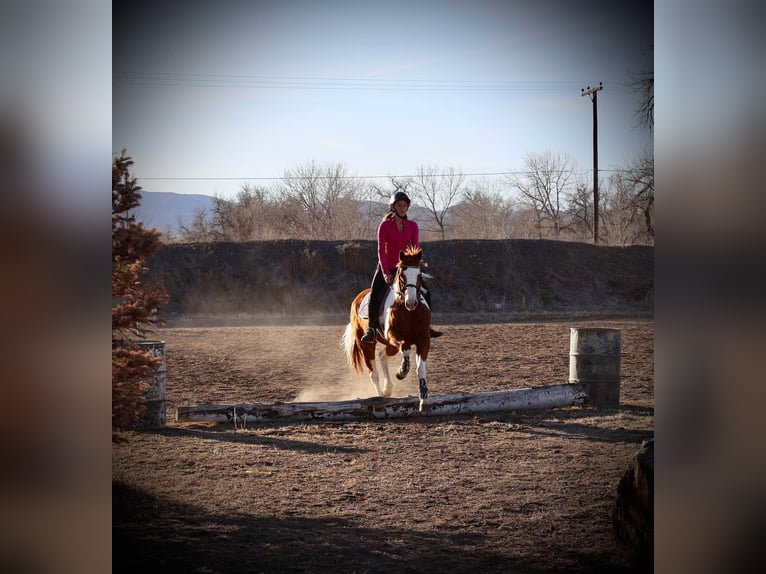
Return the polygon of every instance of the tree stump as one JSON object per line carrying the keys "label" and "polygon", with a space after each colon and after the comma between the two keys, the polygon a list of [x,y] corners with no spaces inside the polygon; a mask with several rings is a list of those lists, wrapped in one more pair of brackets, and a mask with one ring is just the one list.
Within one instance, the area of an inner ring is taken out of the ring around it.
{"label": "tree stump", "polygon": [[643,441],[640,448],[631,459],[618,485],[617,496],[613,509],[613,526],[617,540],[621,543],[629,555],[630,559],[640,566],[651,569],[653,562],[653,534],[654,514],[653,510],[654,492],[654,438]]}

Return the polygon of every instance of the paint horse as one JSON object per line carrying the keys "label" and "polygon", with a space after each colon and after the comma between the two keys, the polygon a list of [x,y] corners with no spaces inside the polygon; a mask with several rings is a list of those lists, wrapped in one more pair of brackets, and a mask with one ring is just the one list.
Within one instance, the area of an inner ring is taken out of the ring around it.
{"label": "paint horse", "polygon": [[[421,292],[421,268],[422,251],[419,247],[400,252],[394,281],[385,296],[378,324],[383,328],[376,333],[376,342],[366,343],[360,340],[367,330],[368,320],[358,315],[362,301],[369,292],[369,287],[356,296],[351,305],[350,320],[341,341],[341,346],[345,350],[348,362],[355,373],[362,373],[365,365],[378,396],[391,396],[393,387],[388,365],[389,358],[401,352],[403,357],[401,365],[396,374],[397,379],[404,380],[410,369],[410,358],[412,347],[416,348],[416,366],[419,385],[420,411],[428,393],[426,381],[426,362],[430,347],[430,328],[431,312]],[[375,366],[376,343],[383,344],[377,353],[383,376],[383,389],[379,383],[379,376]],[[369,308],[369,314],[378,311]]]}

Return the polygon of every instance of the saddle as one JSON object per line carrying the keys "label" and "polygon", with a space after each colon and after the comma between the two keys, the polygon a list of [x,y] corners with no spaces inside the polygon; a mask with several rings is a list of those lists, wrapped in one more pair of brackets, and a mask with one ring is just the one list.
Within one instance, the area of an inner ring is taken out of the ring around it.
{"label": "saddle", "polygon": [[[358,316],[361,318],[369,319],[369,304],[371,293],[367,293],[360,302],[360,306],[358,312]],[[391,288],[388,285],[380,298],[381,300],[379,305],[378,314],[380,314],[383,310],[385,301]]]}
{"label": "saddle", "polygon": [[[369,302],[371,293],[367,293],[363,298],[359,306],[358,315],[360,318],[369,319]],[[391,287],[388,285],[382,294],[379,306],[378,313],[379,314],[383,311],[385,302]],[[419,292],[419,299],[421,303],[427,305],[423,292]]]}

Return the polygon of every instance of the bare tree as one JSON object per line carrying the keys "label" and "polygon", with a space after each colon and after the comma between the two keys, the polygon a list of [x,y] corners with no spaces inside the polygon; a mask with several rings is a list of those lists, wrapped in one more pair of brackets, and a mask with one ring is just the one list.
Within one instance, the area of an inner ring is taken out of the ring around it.
{"label": "bare tree", "polygon": [[179,218],[178,232],[181,242],[204,242],[213,240],[212,224],[209,220],[209,211],[198,207],[194,212],[193,219],[189,222]]}
{"label": "bare tree", "polygon": [[321,167],[312,162],[287,172],[284,179],[270,189],[248,184],[244,184],[232,200],[215,195],[210,211],[198,211],[192,222],[181,226],[181,236],[183,241],[239,241],[293,238],[334,240],[369,237],[371,227],[363,201],[367,192],[365,184],[347,176],[342,165]]}
{"label": "bare tree", "polygon": [[203,242],[243,240],[237,232],[236,216],[237,206],[235,202],[216,195],[213,199],[212,207],[208,210],[204,209],[196,209],[191,222],[179,221],[179,234],[181,242]]}
{"label": "bare tree", "polygon": [[283,207],[286,211],[285,215],[296,237],[312,239],[343,239],[353,234],[348,223],[356,221],[358,205],[347,200],[358,200],[362,198],[363,187],[362,183],[348,176],[345,166],[340,163],[333,165],[321,166],[312,161],[285,172],[278,188],[284,199]]}
{"label": "bare tree", "polygon": [[647,128],[650,132],[653,131],[654,121],[654,94],[653,90],[654,86],[654,77],[653,72],[648,72],[641,75],[630,83],[633,90],[639,93],[641,101],[636,113],[638,121],[638,125]]}
{"label": "bare tree", "polygon": [[511,173],[507,176],[510,185],[519,191],[521,201],[536,211],[538,220],[539,236],[543,237],[543,231],[550,229],[553,238],[558,239],[565,224],[563,217],[566,207],[566,201],[576,176],[574,161],[566,156],[554,155],[550,150],[540,153],[529,153],[524,156],[524,174]]}
{"label": "bare tree", "polygon": [[214,198],[212,209],[212,233],[214,240],[227,241],[234,241],[241,240],[239,225],[237,223],[237,209],[236,202],[217,195]]}
{"label": "bare tree", "polygon": [[613,175],[610,179],[609,187],[603,192],[602,229],[609,244],[632,244],[637,226],[637,213],[631,206],[632,201],[630,189],[621,179],[618,175]]}
{"label": "bare tree", "polygon": [[615,228],[621,243],[636,243],[653,244],[654,240],[654,159],[651,152],[645,152],[636,162],[624,169],[619,171],[610,178],[610,183],[612,191],[608,198],[608,206],[612,227]]}
{"label": "bare tree", "polygon": [[510,215],[511,237],[527,239],[534,237],[542,238],[538,213],[535,209],[523,205],[513,211]]}
{"label": "bare tree", "polygon": [[240,241],[278,239],[284,236],[283,208],[268,188],[245,183],[232,200],[216,195],[213,199],[213,206],[208,210],[196,209],[192,222],[179,222],[180,238],[185,242],[220,241]]}
{"label": "bare tree", "polygon": [[512,237],[512,228],[510,215],[513,211],[513,202],[502,196],[499,183],[483,178],[467,185],[462,197],[462,202],[453,208],[456,223],[452,234],[454,238],[477,239],[506,239]]}
{"label": "bare tree", "polygon": [[446,239],[447,219],[449,211],[462,192],[465,177],[460,170],[450,167],[442,170],[437,166],[419,166],[416,175],[411,182],[410,188],[414,197],[428,210],[431,221],[425,222],[423,226],[424,230],[438,233],[442,240]]}
{"label": "bare tree", "polygon": [[[568,207],[567,212],[570,218],[573,231],[578,239],[593,238],[594,219],[593,198],[593,190],[584,183],[580,183],[575,186],[575,190],[568,195]],[[600,212],[600,223],[603,217],[603,208]],[[606,193],[603,189],[601,193]]]}
{"label": "bare tree", "polygon": [[279,202],[274,199],[271,191],[266,187],[244,184],[236,195],[235,200],[236,209],[232,216],[232,223],[236,236],[241,240],[261,240],[276,239],[281,237],[284,225]]}

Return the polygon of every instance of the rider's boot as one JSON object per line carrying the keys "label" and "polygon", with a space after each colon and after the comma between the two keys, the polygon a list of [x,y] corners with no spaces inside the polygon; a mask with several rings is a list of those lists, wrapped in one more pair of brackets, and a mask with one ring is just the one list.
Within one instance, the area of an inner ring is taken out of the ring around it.
{"label": "rider's boot", "polygon": [[376,339],[376,332],[378,320],[377,313],[377,302],[371,292],[370,300],[368,304],[368,313],[369,317],[368,322],[368,328],[366,333],[361,339],[362,342],[367,343],[374,343]]}
{"label": "rider's boot", "polygon": [[361,339],[362,342],[367,343],[374,343],[376,339],[376,332],[378,325],[378,314],[381,295],[381,282],[379,283],[376,276],[371,287],[368,304],[368,328],[366,333]]}
{"label": "rider's boot", "polygon": [[[431,295],[431,291],[423,285],[423,290],[424,296],[428,305],[429,309],[432,309]],[[440,331],[438,331],[429,326],[430,332],[430,338],[436,338],[441,336],[444,334]]]}
{"label": "rider's boot", "polygon": [[371,343],[375,342],[376,336],[376,323],[372,317],[369,320],[367,332],[365,334],[361,339],[362,342],[367,343]]}

